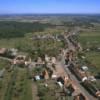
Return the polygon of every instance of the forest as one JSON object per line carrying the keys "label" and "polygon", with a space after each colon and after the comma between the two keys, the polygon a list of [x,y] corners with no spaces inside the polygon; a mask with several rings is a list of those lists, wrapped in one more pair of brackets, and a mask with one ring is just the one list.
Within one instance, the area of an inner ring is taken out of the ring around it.
{"label": "forest", "polygon": [[27,22],[23,22],[9,21],[1,21],[0,24],[0,39],[5,38],[9,39],[10,38],[24,37],[25,34],[31,32],[37,32],[44,31],[44,29],[49,27],[53,27],[53,25],[46,23],[48,24],[44,24],[37,22],[31,23]]}

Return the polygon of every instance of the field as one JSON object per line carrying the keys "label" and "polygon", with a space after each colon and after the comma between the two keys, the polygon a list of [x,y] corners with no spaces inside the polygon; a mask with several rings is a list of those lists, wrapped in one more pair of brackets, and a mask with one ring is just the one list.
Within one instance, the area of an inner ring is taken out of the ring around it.
{"label": "field", "polygon": [[[10,65],[8,69],[8,66],[5,70],[4,75],[3,73],[3,78],[0,79],[0,100],[29,100],[27,99],[32,100],[32,88],[31,86],[32,82],[28,77],[28,69],[24,68],[21,68],[17,66],[13,66],[12,70]],[[7,64],[6,65],[7,67]]]}
{"label": "field", "polygon": [[90,32],[85,31],[79,34],[79,40],[81,44],[84,49],[90,49],[90,51],[86,51],[84,52],[86,56],[86,59],[93,65],[90,67],[94,68],[91,70],[96,74],[98,72],[100,72],[100,51],[98,51],[98,48],[100,48],[100,28],[99,30],[94,32],[95,31],[88,31]]}
{"label": "field", "polygon": [[[3,74],[3,78],[0,78],[0,100],[4,100],[6,91],[7,91],[7,88],[10,81],[12,72],[8,72],[8,70],[5,70]],[[10,66],[9,62],[5,61],[1,59],[0,60],[0,70],[2,70],[2,69],[7,67],[8,69]]]}
{"label": "field", "polygon": [[[93,52],[87,52],[86,54],[86,58],[87,58],[90,63],[91,61],[91,66],[93,69],[91,69],[94,74],[95,72],[95,74],[99,72],[100,72],[100,52],[95,52],[91,51]],[[93,67],[94,67],[95,68],[93,68]]]}
{"label": "field", "polygon": [[9,62],[2,59],[0,59],[0,70],[1,70],[10,64],[9,63]]}
{"label": "field", "polygon": [[94,32],[92,31],[88,32],[86,31],[85,33],[85,31],[79,34],[79,40],[83,46],[84,47],[94,46],[94,45],[99,47],[100,45],[100,31]]}

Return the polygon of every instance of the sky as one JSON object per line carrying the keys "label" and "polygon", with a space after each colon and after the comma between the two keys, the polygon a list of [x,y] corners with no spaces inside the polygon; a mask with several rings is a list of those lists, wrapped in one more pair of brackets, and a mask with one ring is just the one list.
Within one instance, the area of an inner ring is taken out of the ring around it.
{"label": "sky", "polygon": [[99,13],[100,15],[100,0],[0,0],[0,14],[13,14],[13,13],[17,14],[28,13],[83,13],[88,14]]}

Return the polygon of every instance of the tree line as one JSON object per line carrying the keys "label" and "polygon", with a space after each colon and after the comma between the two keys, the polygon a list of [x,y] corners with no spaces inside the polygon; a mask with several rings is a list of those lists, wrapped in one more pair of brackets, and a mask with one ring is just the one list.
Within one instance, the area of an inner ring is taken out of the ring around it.
{"label": "tree line", "polygon": [[39,31],[44,31],[44,29],[49,27],[53,27],[53,25],[49,24],[48,23],[44,24],[37,22],[31,23],[27,22],[23,22],[9,21],[1,21],[0,24],[0,39],[5,38],[11,38],[24,37],[25,34],[31,32],[39,32],[37,31],[41,32]]}

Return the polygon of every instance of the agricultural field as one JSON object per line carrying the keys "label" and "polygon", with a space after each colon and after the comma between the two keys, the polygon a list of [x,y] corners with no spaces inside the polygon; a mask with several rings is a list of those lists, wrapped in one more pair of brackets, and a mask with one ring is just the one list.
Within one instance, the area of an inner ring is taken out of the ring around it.
{"label": "agricultural field", "polygon": [[2,77],[0,79],[0,100],[4,100],[6,91],[7,91],[7,88],[11,78],[12,73],[13,72],[9,70],[10,66],[11,66],[8,61],[7,61],[0,59],[0,71],[4,69],[5,71],[3,73]]}
{"label": "agricultural field", "polygon": [[25,69],[24,69],[19,68],[16,70],[18,70],[16,78],[15,82],[16,81],[14,85],[13,84],[13,88],[12,92],[13,90],[11,100],[28,100],[26,99],[32,100],[32,93],[31,84],[31,80],[28,79],[28,77],[27,73],[28,75],[26,67]]}
{"label": "agricultural field", "polygon": [[0,59],[0,70],[1,70],[6,67],[9,66],[10,63],[9,62],[2,59]]}
{"label": "agricultural field", "polygon": [[[91,64],[92,69],[91,67],[92,72],[96,74],[96,73],[100,72],[100,49],[99,51],[100,45],[100,29],[98,29],[94,31],[85,31],[80,33],[79,36],[79,41],[81,44],[83,48],[84,50],[85,48],[85,50],[84,54],[85,53],[86,58]],[[86,50],[90,50],[88,51],[86,51]]]}
{"label": "agricultural field", "polygon": [[[91,69],[94,74],[96,74],[100,72],[100,52],[97,52],[93,51],[95,52],[91,51],[93,52],[89,51],[91,52],[86,52],[86,58],[87,58],[90,63],[91,61],[91,66],[92,68]],[[94,68],[93,69],[93,67],[94,67]]]}
{"label": "agricultural field", "polygon": [[[11,70],[11,65],[9,66],[7,66],[7,63],[5,63],[6,65],[4,74],[2,78],[0,78],[0,100],[28,100],[26,99],[32,100],[32,85],[31,87],[32,82],[28,77],[28,69],[26,68],[21,68],[18,66],[13,66]],[[3,63],[4,65],[4,62]]]}
{"label": "agricultural field", "polygon": [[96,32],[90,31],[91,32],[83,31],[85,32],[81,32],[79,35],[79,39],[80,43],[84,46],[82,47],[85,47],[98,46],[99,48],[100,44],[100,31],[98,32],[97,30]]}

